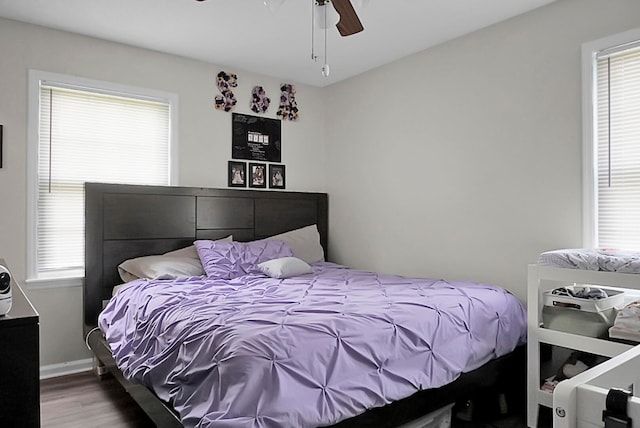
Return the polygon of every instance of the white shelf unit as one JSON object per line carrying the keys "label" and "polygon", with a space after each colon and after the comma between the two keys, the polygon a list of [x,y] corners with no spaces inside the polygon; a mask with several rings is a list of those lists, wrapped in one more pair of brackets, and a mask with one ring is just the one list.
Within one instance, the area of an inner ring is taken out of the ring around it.
{"label": "white shelf unit", "polygon": [[634,391],[634,395],[628,399],[626,408],[627,416],[636,423],[632,426],[637,427],[640,420],[640,398],[638,394],[640,390],[640,346],[635,346],[630,350],[558,384],[554,391],[553,397],[554,419],[554,428],[591,428],[603,425],[602,419],[604,411],[607,407],[607,396],[611,388],[621,388],[627,390]]}
{"label": "white shelf unit", "polygon": [[544,343],[607,357],[614,357],[632,348],[631,345],[543,328],[541,316],[543,301],[543,293],[548,290],[575,283],[606,286],[625,290],[631,295],[635,294],[640,297],[640,275],[548,267],[533,264],[528,266],[528,345],[527,354],[528,368],[527,391],[527,424],[529,428],[537,428],[539,406],[553,407],[553,394],[540,389],[541,384],[540,343]]}

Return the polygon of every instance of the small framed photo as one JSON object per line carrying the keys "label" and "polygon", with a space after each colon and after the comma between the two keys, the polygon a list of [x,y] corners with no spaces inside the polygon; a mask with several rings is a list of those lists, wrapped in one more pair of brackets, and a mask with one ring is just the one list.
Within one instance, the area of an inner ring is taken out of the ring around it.
{"label": "small framed photo", "polygon": [[249,163],[249,187],[256,188],[266,188],[266,164],[262,163]]}
{"label": "small framed photo", "polygon": [[285,165],[277,165],[269,164],[269,188],[280,189],[285,189]]}
{"label": "small framed photo", "polygon": [[246,162],[228,161],[228,187],[247,187],[246,170]]}

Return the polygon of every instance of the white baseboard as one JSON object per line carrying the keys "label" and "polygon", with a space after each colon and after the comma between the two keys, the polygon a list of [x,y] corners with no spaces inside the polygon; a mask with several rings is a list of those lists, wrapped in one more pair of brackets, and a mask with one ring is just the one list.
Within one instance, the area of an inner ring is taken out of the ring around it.
{"label": "white baseboard", "polygon": [[78,373],[92,370],[93,366],[93,358],[73,361],[48,365],[42,366],[40,368],[40,379],[45,379]]}

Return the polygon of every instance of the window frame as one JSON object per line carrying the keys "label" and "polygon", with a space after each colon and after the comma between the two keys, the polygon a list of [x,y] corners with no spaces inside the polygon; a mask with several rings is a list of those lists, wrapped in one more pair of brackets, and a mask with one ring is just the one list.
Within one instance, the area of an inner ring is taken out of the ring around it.
{"label": "window frame", "polygon": [[597,114],[597,69],[596,56],[601,51],[636,42],[640,40],[640,28],[638,28],[582,44],[582,124],[583,200],[583,248],[594,248],[598,246],[598,232],[597,228],[598,208],[597,194],[598,190],[597,175],[597,138],[598,132],[596,120]]}
{"label": "window frame", "polygon": [[26,212],[27,216],[26,269],[26,282],[30,288],[49,288],[82,286],[85,271],[77,270],[61,270],[44,274],[37,271],[36,244],[37,201],[38,197],[38,168],[40,93],[41,83],[47,82],[62,86],[69,86],[80,89],[85,88],[89,91],[113,94],[143,99],[150,99],[163,100],[169,104],[169,185],[178,185],[178,95],[174,93],[84,78],[32,69],[28,69],[28,86],[27,149],[27,173]]}

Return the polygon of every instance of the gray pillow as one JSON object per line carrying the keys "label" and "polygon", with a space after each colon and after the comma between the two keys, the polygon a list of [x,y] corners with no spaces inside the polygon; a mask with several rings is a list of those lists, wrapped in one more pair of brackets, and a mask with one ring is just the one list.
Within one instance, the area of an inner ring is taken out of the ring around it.
{"label": "gray pillow", "polygon": [[313,263],[321,261],[324,261],[324,253],[323,248],[320,242],[320,237],[316,224],[308,226],[266,238],[268,240],[274,239],[283,241],[289,245],[293,251],[295,256],[303,260],[308,263]]}
{"label": "gray pillow", "polygon": [[139,278],[156,279],[174,279],[183,277],[198,276],[204,275],[204,270],[199,260],[188,257],[182,257],[159,255],[147,256],[126,260],[118,266],[118,272],[123,281],[128,282]]}

